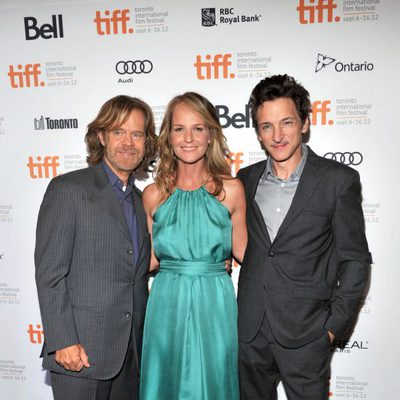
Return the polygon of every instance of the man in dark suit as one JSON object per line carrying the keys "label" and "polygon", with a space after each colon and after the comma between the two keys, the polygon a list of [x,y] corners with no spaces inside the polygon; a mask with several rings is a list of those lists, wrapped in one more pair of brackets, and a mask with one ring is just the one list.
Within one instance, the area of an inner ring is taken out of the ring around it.
{"label": "man in dark suit", "polygon": [[276,75],[262,80],[254,89],[250,98],[251,113],[258,138],[268,155],[268,159],[243,169],[237,174],[245,186],[247,202],[248,244],[242,265],[238,286],[240,381],[242,399],[276,400],[277,394],[276,387],[281,380],[289,400],[320,400],[328,398],[328,387],[331,343],[346,332],[357,313],[361,295],[368,279],[370,259],[364,228],[359,174],[354,170],[339,163],[319,157],[303,142],[304,136],[309,134],[309,115],[311,108],[308,92],[290,76]]}
{"label": "man in dark suit", "polygon": [[72,399],[77,400],[125,400],[137,398],[140,353],[143,323],[148,293],[147,278],[150,254],[150,240],[141,201],[141,193],[134,185],[134,172],[145,171],[155,152],[156,139],[153,115],[149,106],[139,99],[126,96],[117,96],[106,102],[93,122],[89,125],[85,139],[88,151],[87,161],[90,167],[59,176],[51,181],[44,196],[38,218],[35,255],[36,280],[45,336],[45,341],[42,353],[44,368],[50,370],[53,393],[56,400]]}

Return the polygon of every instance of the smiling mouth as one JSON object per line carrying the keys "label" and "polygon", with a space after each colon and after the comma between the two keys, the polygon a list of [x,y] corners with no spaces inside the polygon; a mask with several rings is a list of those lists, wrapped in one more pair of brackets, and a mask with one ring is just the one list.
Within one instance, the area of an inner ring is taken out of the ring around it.
{"label": "smiling mouth", "polygon": [[123,157],[125,158],[129,158],[137,155],[137,153],[136,152],[126,151],[119,151],[118,154],[119,154]]}
{"label": "smiling mouth", "polygon": [[277,149],[285,147],[287,144],[288,143],[280,143],[278,144],[273,145],[270,147],[274,148],[278,148]]}
{"label": "smiling mouth", "polygon": [[181,149],[185,151],[192,151],[197,149],[197,147],[195,146],[181,146]]}

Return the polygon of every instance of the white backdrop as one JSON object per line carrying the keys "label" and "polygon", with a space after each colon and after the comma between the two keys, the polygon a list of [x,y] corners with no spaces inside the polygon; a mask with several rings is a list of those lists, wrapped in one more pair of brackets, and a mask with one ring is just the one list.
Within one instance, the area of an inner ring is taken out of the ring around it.
{"label": "white backdrop", "polygon": [[[86,127],[106,100],[119,93],[141,97],[153,107],[158,126],[166,103],[175,95],[188,90],[198,91],[209,98],[217,107],[230,146],[233,172],[264,157],[252,128],[246,105],[252,87],[266,75],[281,73],[293,75],[310,91],[313,102],[311,147],[318,153],[352,165],[361,173],[367,234],[374,261],[370,290],[352,337],[335,352],[332,363],[331,399],[397,400],[399,342],[398,337],[399,318],[397,285],[400,275],[398,267],[400,259],[399,245],[395,229],[399,227],[397,155],[400,141],[397,120],[397,102],[400,91],[397,69],[400,58],[399,33],[400,4],[394,0],[324,0],[170,1],[0,0],[0,31],[1,43],[0,80],[0,304],[2,327],[0,331],[0,399],[51,399],[51,389],[39,357],[43,336],[34,280],[34,238],[37,213],[46,187],[52,177],[85,166],[86,151],[83,140]],[[239,268],[235,268],[233,276],[236,283]]]}

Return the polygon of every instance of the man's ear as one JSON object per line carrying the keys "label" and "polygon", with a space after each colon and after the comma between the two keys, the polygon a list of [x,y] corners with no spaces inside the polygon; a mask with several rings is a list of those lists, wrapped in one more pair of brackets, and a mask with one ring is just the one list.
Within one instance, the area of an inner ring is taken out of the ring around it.
{"label": "man's ear", "polygon": [[309,122],[310,124],[309,118],[307,118],[303,125],[302,130],[302,132],[301,130],[302,134],[306,134],[308,132],[309,128]]}
{"label": "man's ear", "polygon": [[104,145],[105,147],[105,139],[104,135],[102,131],[99,131],[97,134],[97,136],[99,140],[103,147]]}

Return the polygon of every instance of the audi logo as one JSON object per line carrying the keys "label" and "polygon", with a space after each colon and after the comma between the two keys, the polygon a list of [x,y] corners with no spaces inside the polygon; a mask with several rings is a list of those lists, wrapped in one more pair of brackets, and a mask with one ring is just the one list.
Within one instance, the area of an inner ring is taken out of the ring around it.
{"label": "audi logo", "polygon": [[339,162],[345,165],[351,165],[356,166],[361,164],[363,160],[363,155],[359,152],[338,152],[332,153],[334,152],[329,152],[324,155],[324,158],[331,159]]}
{"label": "audi logo", "polygon": [[117,73],[122,75],[127,74],[131,75],[132,74],[147,74],[151,72],[153,68],[153,65],[151,61],[147,60],[136,60],[134,61],[119,61],[116,65],[116,69]]}

